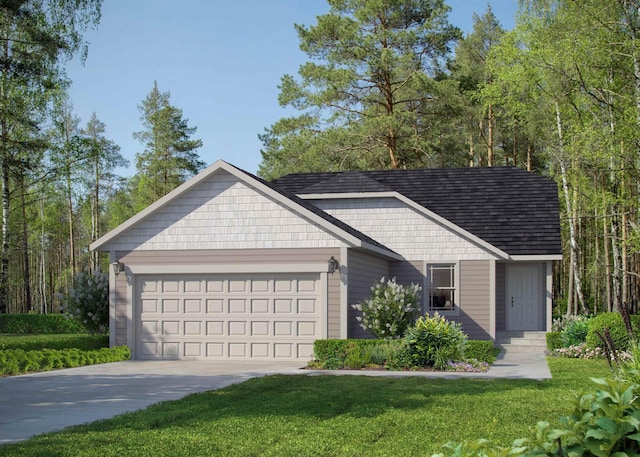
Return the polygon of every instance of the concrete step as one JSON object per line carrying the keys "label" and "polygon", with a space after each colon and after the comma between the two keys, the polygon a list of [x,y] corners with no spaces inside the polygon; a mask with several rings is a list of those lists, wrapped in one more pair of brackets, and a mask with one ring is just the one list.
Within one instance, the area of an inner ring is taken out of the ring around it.
{"label": "concrete step", "polygon": [[546,332],[518,331],[511,331],[509,332],[499,332],[496,336],[495,346],[506,351],[515,352],[535,352],[544,351],[546,348]]}

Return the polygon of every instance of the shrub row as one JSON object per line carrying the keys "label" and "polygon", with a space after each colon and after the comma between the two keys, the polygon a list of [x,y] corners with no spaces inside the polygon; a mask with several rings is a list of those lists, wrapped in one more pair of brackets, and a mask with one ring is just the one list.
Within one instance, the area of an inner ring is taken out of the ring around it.
{"label": "shrub row", "polygon": [[79,323],[61,314],[0,314],[0,333],[18,333],[41,334],[80,334],[87,333],[84,327]]}
{"label": "shrub row", "polygon": [[546,333],[546,346],[549,351],[552,351],[563,348],[563,344],[562,333],[558,331],[559,332],[550,332]]}
{"label": "shrub row", "polygon": [[130,349],[126,346],[118,346],[111,348],[104,348],[96,350],[84,351],[77,349],[66,349],[58,350],[46,349],[34,351],[25,351],[21,349],[5,350],[0,350],[0,375],[15,375],[35,371],[46,371],[54,369],[68,368],[126,360],[130,358]]}
{"label": "shrub row", "polygon": [[85,351],[103,348],[109,346],[109,336],[105,335],[69,334],[65,335],[53,334],[37,335],[29,334],[13,334],[8,336],[0,335],[0,350],[15,349],[21,349],[27,351],[47,349],[54,349],[58,350],[75,348]]}
{"label": "shrub row", "polygon": [[[546,342],[548,351],[556,351],[567,348],[582,348],[586,351],[594,351],[603,348],[604,344],[599,335],[604,335],[608,332],[617,350],[625,351],[629,349],[630,335],[619,312],[607,312],[592,317],[578,316],[571,316],[555,320],[553,326],[554,331],[546,333]],[[640,316],[634,315],[629,317],[636,336],[640,336]]]}
{"label": "shrub row", "polygon": [[[372,366],[388,365],[393,368],[403,368],[403,361],[398,359],[401,355],[405,342],[401,340],[373,339],[325,339],[314,341],[314,354],[315,360],[310,366],[323,369],[360,369]],[[468,359],[476,359],[480,362],[493,363],[495,359],[493,342],[480,340],[467,340],[464,355]]]}
{"label": "shrub row", "polygon": [[[597,315],[589,319],[588,324],[588,331],[586,337],[587,346],[591,348],[601,347],[604,345],[598,335],[608,329],[616,348],[620,350],[626,350],[629,345],[629,335],[622,318],[621,314],[617,312],[609,312]],[[640,316],[634,314],[631,318],[631,323],[634,330],[637,334],[640,327]]]}
{"label": "shrub row", "polygon": [[316,340],[314,343],[314,352],[315,360],[314,367],[325,369],[338,369],[343,368],[360,369],[372,365],[384,365],[391,357],[393,353],[399,349],[402,343],[400,340],[371,339],[349,339],[345,340],[331,339],[325,340]]}

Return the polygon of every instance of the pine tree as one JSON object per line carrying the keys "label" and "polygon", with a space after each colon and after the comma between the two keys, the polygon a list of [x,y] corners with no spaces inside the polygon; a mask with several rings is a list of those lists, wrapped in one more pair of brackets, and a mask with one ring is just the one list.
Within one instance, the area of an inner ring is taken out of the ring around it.
{"label": "pine tree", "polygon": [[136,155],[137,174],[133,177],[133,183],[136,191],[135,206],[136,210],[142,209],[168,193],[197,173],[204,167],[204,163],[200,160],[196,150],[202,146],[202,140],[190,138],[195,134],[196,127],[188,127],[188,119],[183,118],[182,111],[170,104],[170,92],[159,92],[157,82],[154,82],[154,87],[138,107],[140,112],[144,130],[134,133],[134,137],[145,145],[145,151]]}
{"label": "pine tree", "polygon": [[317,24],[310,27],[296,26],[303,50],[311,60],[299,68],[299,80],[287,74],[282,79],[279,101],[282,106],[291,107],[301,112],[300,116],[280,119],[260,136],[264,145],[259,174],[271,178],[291,171],[318,171],[367,168],[399,168],[425,166],[441,161],[443,123],[452,116],[447,100],[453,86],[452,82],[443,77],[443,63],[455,41],[460,37],[460,31],[447,22],[448,8],[442,0],[329,0],[330,12],[317,18]]}

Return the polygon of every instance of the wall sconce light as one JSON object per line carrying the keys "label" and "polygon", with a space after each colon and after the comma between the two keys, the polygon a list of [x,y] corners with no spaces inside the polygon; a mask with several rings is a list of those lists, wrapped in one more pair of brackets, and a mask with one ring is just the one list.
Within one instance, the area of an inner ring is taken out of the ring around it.
{"label": "wall sconce light", "polygon": [[124,271],[124,264],[123,264],[117,260],[111,264],[115,275],[118,276],[120,272]]}
{"label": "wall sconce light", "polygon": [[339,262],[333,257],[335,256],[331,256],[331,257],[328,261],[328,273],[332,274],[339,269]]}

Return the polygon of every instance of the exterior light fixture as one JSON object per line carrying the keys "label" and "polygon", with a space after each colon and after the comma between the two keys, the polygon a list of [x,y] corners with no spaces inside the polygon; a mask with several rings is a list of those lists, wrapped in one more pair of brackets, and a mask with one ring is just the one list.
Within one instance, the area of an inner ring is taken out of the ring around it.
{"label": "exterior light fixture", "polygon": [[120,272],[124,271],[124,265],[118,260],[117,260],[111,264],[115,275],[118,276]]}
{"label": "exterior light fixture", "polygon": [[332,274],[339,269],[339,262],[333,257],[335,256],[331,256],[331,257],[328,261],[328,273]]}

